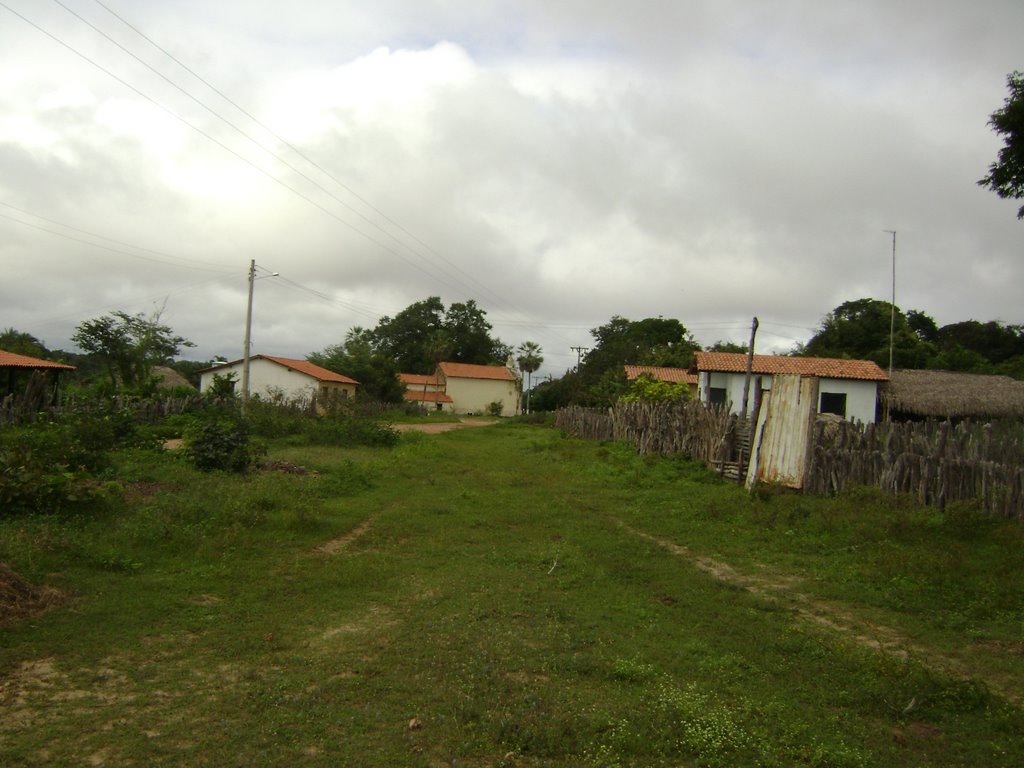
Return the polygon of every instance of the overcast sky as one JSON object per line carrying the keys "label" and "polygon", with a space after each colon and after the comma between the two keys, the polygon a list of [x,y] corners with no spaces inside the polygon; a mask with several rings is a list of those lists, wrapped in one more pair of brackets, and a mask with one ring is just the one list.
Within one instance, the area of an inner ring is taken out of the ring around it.
{"label": "overcast sky", "polygon": [[977,186],[1002,143],[986,122],[1006,98],[1006,74],[1024,67],[1024,4],[1020,0],[840,1],[373,0],[0,0],[0,327],[30,332],[52,348],[68,348],[76,324],[115,310],[153,314],[197,345],[186,358],[241,357],[249,259],[256,259],[253,352],[302,358],[433,294],[449,303],[475,298],[506,344],[537,341],[544,349],[543,374],[560,375],[577,360],[571,347],[592,345],[589,330],[614,316],[679,318],[702,344],[747,338],[752,315],[759,316],[758,351],[784,351],[808,339],[825,314],[848,299],[891,297],[892,239],[884,230],[896,230],[897,305],[927,312],[941,324],[970,319],[1024,323],[1024,228],[1013,203]]}

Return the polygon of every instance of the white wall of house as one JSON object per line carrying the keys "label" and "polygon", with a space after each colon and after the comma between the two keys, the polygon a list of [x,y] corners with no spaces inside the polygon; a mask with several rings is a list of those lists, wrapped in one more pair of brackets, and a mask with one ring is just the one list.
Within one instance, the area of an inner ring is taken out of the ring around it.
{"label": "white wall of house", "polygon": [[[845,416],[847,420],[871,423],[875,422],[878,382],[849,379],[839,379],[821,378],[819,382],[819,411],[821,403],[821,393],[846,394],[846,411]],[[699,399],[703,402],[709,402],[712,389],[724,389],[731,413],[739,413],[742,401],[745,374],[700,371],[698,379],[698,387]],[[747,409],[749,413],[753,408],[756,382],[760,378],[762,390],[770,391],[772,378],[770,375],[760,375],[754,374],[751,378]]]}
{"label": "white wall of house", "polygon": [[841,393],[846,395],[846,410],[845,419],[852,421],[858,421],[866,424],[875,422],[878,386],[878,382],[846,379],[835,379],[821,378],[819,382],[819,402],[821,393]]}
{"label": "white wall of house", "polygon": [[[273,392],[281,391],[287,399],[310,397],[317,392],[319,383],[316,379],[268,360],[255,358],[250,360],[249,389],[251,395],[259,395],[265,398]],[[242,363],[238,362],[201,374],[200,392],[204,392],[212,385],[214,375],[223,376],[230,372],[235,374],[235,392],[241,394]]]}
{"label": "white wall of house", "polygon": [[453,377],[447,377],[445,391],[452,400],[454,413],[463,414],[488,414],[490,403],[499,402],[503,403],[502,416],[518,415],[518,393],[515,381]]}

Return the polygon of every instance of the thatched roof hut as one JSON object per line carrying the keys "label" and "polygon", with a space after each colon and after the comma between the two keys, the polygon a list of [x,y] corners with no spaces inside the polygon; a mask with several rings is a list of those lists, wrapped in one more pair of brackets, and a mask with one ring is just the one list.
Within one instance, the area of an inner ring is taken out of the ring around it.
{"label": "thatched roof hut", "polygon": [[152,373],[158,380],[158,387],[162,389],[172,389],[180,387],[187,388],[194,390],[197,388],[177,371],[172,368],[165,366],[156,366],[152,369]]}
{"label": "thatched roof hut", "polygon": [[944,419],[967,418],[1003,418],[1024,416],[1024,383],[1006,376],[987,375],[928,370],[894,370],[890,382],[881,389],[880,397],[883,413],[888,413],[890,418],[935,418]]}

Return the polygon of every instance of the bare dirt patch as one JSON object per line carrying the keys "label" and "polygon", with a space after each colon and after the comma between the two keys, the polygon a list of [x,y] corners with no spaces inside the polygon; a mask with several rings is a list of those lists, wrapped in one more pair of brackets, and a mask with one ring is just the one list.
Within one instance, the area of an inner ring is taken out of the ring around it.
{"label": "bare dirt patch", "polygon": [[497,419],[465,418],[455,422],[421,423],[413,423],[397,424],[393,425],[396,430],[400,432],[411,431],[433,434],[441,433],[464,428],[490,426],[497,423]]}
{"label": "bare dirt patch", "polygon": [[373,524],[375,518],[371,516],[344,535],[316,547],[314,551],[324,554],[331,555],[336,555],[347,548],[354,542],[369,531]]}

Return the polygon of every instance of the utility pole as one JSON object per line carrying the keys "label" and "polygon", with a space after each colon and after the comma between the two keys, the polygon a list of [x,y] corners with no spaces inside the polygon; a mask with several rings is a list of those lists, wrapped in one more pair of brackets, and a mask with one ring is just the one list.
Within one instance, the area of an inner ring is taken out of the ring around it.
{"label": "utility pole", "polygon": [[897,232],[894,230],[883,230],[892,235],[892,294],[890,324],[889,365],[889,377],[891,382],[893,371],[894,345],[895,300],[896,290],[896,238]]}
{"label": "utility pole", "polygon": [[[250,388],[251,331],[254,285],[256,278],[256,264],[254,258],[250,263],[248,274],[248,290],[246,320],[243,351],[241,409],[244,413],[249,400]],[[273,272],[262,277],[277,277],[279,272]]]}
{"label": "utility pole", "polygon": [[572,346],[571,345],[570,349],[576,352],[578,357],[577,366],[577,370],[581,363],[584,356],[587,351],[589,351],[589,348]]}
{"label": "utility pole", "polygon": [[243,353],[241,406],[243,413],[248,403],[249,395],[251,331],[253,299],[255,276],[255,260],[251,259],[248,274],[248,294]]}
{"label": "utility pole", "polygon": [[752,321],[751,333],[748,348],[746,366],[746,372],[743,391],[741,417],[747,418],[748,402],[752,373],[755,339],[759,324],[759,319],[755,316]]}

